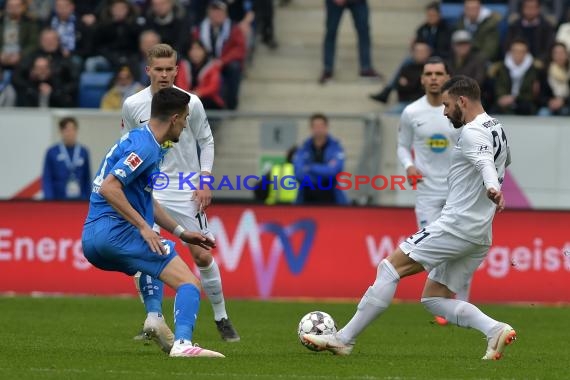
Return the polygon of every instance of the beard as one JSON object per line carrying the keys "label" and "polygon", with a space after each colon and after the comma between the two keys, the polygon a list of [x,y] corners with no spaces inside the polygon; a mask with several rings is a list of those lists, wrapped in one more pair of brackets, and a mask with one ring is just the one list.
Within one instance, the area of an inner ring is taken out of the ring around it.
{"label": "beard", "polygon": [[463,115],[460,109],[456,107],[453,112],[452,115],[448,116],[448,118],[456,130],[460,128],[464,125],[463,120]]}

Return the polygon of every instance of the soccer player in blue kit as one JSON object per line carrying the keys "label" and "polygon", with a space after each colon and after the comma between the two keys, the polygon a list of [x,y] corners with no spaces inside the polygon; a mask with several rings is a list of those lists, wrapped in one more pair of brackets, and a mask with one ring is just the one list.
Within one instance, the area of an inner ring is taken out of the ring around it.
{"label": "soccer player in blue kit", "polygon": [[152,197],[152,175],[157,172],[164,153],[160,145],[168,141],[177,142],[182,131],[187,125],[189,95],[175,88],[166,88],[159,91],[153,96],[151,106],[151,117],[148,125],[130,132],[122,137],[117,144],[113,145],[105,157],[93,184],[88,215],[83,230],[82,240],[84,255],[91,264],[102,270],[123,272],[131,277],[138,271],[160,279],[177,292],[174,306],[175,342],[169,353],[171,357],[225,357],[220,353],[194,346],[191,340],[199,306],[200,292],[200,283],[174,249],[174,243],[161,238],[152,228],[154,222],[164,229],[179,237],[184,242],[197,245],[208,250],[215,245],[213,241],[199,233],[187,231],[172,219]]}

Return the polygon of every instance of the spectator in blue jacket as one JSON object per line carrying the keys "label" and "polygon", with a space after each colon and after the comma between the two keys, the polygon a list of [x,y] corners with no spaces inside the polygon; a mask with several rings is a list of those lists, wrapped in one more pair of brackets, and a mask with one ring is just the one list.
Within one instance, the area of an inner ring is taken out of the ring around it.
{"label": "spectator in blue jacket", "polygon": [[67,117],[60,120],[59,127],[62,138],[61,142],[49,148],[46,154],[42,179],[42,184],[45,200],[62,200],[81,199],[88,200],[91,192],[91,179],[89,153],[86,147],[77,142],[78,128],[78,123],[76,119],[72,117]]}
{"label": "spectator in blue jacket", "polygon": [[348,200],[344,192],[336,187],[337,183],[336,177],[344,168],[344,151],[339,141],[332,137],[329,133],[328,118],[323,114],[318,113],[311,116],[310,123],[311,137],[306,140],[298,150],[293,160],[296,178],[299,182],[299,188],[296,204],[348,204]]}

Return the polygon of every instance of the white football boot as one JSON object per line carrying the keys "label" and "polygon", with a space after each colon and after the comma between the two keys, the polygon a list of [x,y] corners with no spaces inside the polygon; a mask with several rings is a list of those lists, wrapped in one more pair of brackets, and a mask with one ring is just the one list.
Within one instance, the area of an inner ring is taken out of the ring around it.
{"label": "white football boot", "polygon": [[170,357],[203,357],[220,358],[224,358],[225,356],[218,352],[202,348],[197,345],[198,344],[193,345],[191,341],[180,339],[175,342],[170,352]]}
{"label": "white football boot", "polygon": [[148,315],[144,323],[143,330],[147,340],[152,340],[160,347],[162,351],[168,353],[170,352],[174,342],[174,335],[168,326],[163,317],[152,316]]}
{"label": "white football boot", "polygon": [[314,346],[320,351],[324,350],[328,350],[334,354],[343,356],[350,355],[354,347],[354,344],[346,344],[342,342],[337,338],[336,334],[321,335],[309,334],[305,334],[302,338],[305,342]]}
{"label": "white football boot", "polygon": [[516,331],[509,325],[504,323],[500,323],[495,329],[494,333],[488,340],[488,345],[487,350],[485,354],[482,358],[484,360],[499,360],[502,356],[505,348],[516,340],[517,336]]}

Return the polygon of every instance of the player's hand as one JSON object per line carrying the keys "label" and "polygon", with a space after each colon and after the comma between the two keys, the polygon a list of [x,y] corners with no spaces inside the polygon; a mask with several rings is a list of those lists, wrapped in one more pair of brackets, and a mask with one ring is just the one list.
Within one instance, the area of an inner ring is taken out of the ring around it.
{"label": "player's hand", "polygon": [[195,190],[192,200],[198,203],[199,205],[199,212],[204,212],[211,203],[212,197],[212,192],[206,185],[204,189],[199,189]]}
{"label": "player's hand", "polygon": [[149,246],[152,252],[156,253],[160,255],[163,255],[168,253],[162,242],[162,238],[153,230],[149,226],[145,226],[139,230],[141,235],[145,241]]}
{"label": "player's hand", "polygon": [[494,189],[495,188],[491,188],[487,190],[487,197],[494,202],[497,206],[496,208],[498,212],[500,212],[504,209],[505,205],[505,200],[502,191]]}
{"label": "player's hand", "polygon": [[409,184],[412,185],[419,183],[423,181],[423,175],[419,169],[412,165],[406,171]]}
{"label": "player's hand", "polygon": [[210,250],[216,246],[214,240],[211,239],[199,233],[187,231],[186,229],[180,236],[181,240],[189,244],[197,245],[206,250]]}

